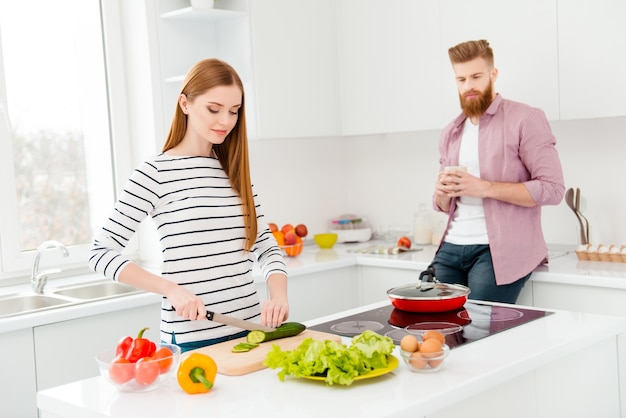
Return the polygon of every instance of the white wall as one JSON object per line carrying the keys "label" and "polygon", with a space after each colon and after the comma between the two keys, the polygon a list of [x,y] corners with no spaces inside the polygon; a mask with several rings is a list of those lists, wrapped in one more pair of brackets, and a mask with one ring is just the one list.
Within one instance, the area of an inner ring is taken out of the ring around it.
{"label": "white wall", "polygon": [[[312,233],[323,232],[332,218],[343,213],[354,213],[367,218],[376,230],[382,230],[390,225],[412,225],[413,214],[422,202],[429,204],[438,168],[438,146],[439,130],[388,135],[251,141],[250,148],[253,180],[267,219],[277,223],[306,223]],[[552,122],[564,170],[566,187],[580,187],[582,192],[582,210],[591,223],[591,242],[609,244],[626,244],[626,178],[623,161],[626,154],[626,117]],[[563,201],[559,206],[544,207],[543,212],[544,233],[549,244],[578,244],[578,221]]]}

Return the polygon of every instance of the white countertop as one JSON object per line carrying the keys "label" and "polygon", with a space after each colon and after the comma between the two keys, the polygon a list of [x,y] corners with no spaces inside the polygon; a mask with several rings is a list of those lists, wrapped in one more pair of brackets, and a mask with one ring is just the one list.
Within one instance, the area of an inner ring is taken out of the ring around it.
{"label": "white countertop", "polygon": [[[393,372],[377,378],[356,382],[350,387],[327,386],[322,382],[290,378],[281,383],[276,375],[277,370],[266,369],[243,376],[217,376],[214,389],[205,395],[187,395],[175,383],[147,393],[120,393],[99,376],[38,392],[39,409],[59,416],[83,418],[110,417],[163,416],[180,417],[202,416],[223,417],[266,416],[265,411],[275,417],[313,417],[322,416],[396,417],[408,412],[412,416],[423,416],[484,391],[571,354],[583,350],[600,341],[609,341],[617,335],[626,331],[626,318],[558,311],[545,317],[452,350],[442,371],[431,374],[412,373],[403,363]],[[310,326],[385,305],[386,301],[308,322]],[[395,355],[400,358],[397,347]]]}
{"label": "white countertop", "polygon": [[[313,242],[308,242],[300,256],[286,258],[287,270],[291,277],[359,265],[389,268],[415,270],[417,279],[417,273],[425,269],[433,258],[437,247],[431,246],[417,246],[420,251],[402,253],[397,255],[366,254],[355,251],[377,246],[394,245],[377,241],[371,241],[366,243],[338,244],[329,250],[321,250]],[[621,289],[626,289],[626,263],[589,261],[579,261],[573,251],[568,253],[559,249],[552,252],[556,258],[551,258],[548,265],[538,267],[531,277],[532,281],[539,282],[594,286]],[[66,307],[52,309],[36,313],[5,318],[0,319],[0,332],[4,332],[114,311],[121,309],[157,303],[162,299],[160,295],[145,293]],[[63,284],[101,279],[100,275],[92,274],[84,276],[53,280],[49,281],[48,288]],[[30,284],[4,288],[0,288],[0,295],[8,293],[25,292],[30,290]],[[253,273],[255,281],[263,281],[259,268],[255,266]]]}

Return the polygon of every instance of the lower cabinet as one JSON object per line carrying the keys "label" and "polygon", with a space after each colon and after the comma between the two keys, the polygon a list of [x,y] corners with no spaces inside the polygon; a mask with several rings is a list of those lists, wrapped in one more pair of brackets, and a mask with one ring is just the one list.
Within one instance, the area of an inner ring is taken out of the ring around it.
{"label": "lower cabinet", "polygon": [[136,336],[139,330],[145,327],[150,328],[143,335],[156,342],[160,340],[160,303],[133,308],[35,327],[33,332],[35,351],[37,389],[41,390],[87,378],[97,376],[99,371],[95,361],[95,354],[115,347],[121,337],[128,335]]}
{"label": "lower cabinet", "polygon": [[37,390],[35,372],[33,338],[32,328],[28,328],[0,334],[0,370],[2,370],[2,379],[0,379],[0,393],[2,393],[2,403],[0,415],[4,417],[19,418],[37,418],[36,395]]}
{"label": "lower cabinet", "polygon": [[[288,281],[289,315],[288,321],[303,322],[357,307],[359,306],[358,295],[358,286],[355,266],[328,270],[320,272],[291,276]],[[257,282],[256,286],[262,304],[269,296],[266,285]]]}
{"label": "lower cabinet", "polygon": [[564,356],[534,370],[505,380],[493,388],[476,394],[471,394],[466,398],[436,413],[428,415],[427,418],[451,418],[462,417],[466,418],[537,417],[620,417],[620,403],[618,367],[623,357],[619,357],[618,349],[615,337],[605,340],[601,340],[584,350]]}
{"label": "lower cabinet", "polygon": [[534,306],[541,308],[555,309],[606,315],[613,315],[626,316],[626,290],[613,288],[578,285],[572,285],[559,283],[533,282],[533,290]]}

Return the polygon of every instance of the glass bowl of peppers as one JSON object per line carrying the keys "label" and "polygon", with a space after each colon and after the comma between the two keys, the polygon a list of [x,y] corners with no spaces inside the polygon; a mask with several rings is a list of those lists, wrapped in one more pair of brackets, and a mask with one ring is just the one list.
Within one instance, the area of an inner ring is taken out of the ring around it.
{"label": "glass bowl of peppers", "polygon": [[180,362],[181,350],[177,345],[161,343],[157,344],[147,338],[143,338],[143,332],[148,328],[143,328],[136,338],[126,336],[120,340],[117,347],[100,353],[95,357],[101,374],[105,379],[121,391],[130,392],[142,392],[155,389],[162,385],[168,380],[175,377]]}

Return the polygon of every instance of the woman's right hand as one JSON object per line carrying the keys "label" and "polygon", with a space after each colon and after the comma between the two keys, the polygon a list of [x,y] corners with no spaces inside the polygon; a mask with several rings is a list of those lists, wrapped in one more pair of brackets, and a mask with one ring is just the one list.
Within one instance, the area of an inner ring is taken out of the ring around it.
{"label": "woman's right hand", "polygon": [[195,320],[206,319],[206,315],[207,311],[201,298],[178,284],[173,284],[173,285],[166,295],[165,295],[175,309],[177,315],[190,320]]}

